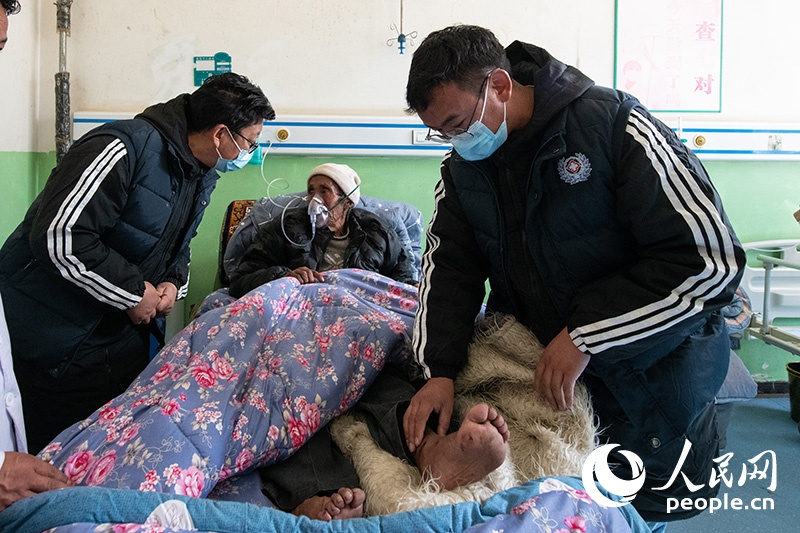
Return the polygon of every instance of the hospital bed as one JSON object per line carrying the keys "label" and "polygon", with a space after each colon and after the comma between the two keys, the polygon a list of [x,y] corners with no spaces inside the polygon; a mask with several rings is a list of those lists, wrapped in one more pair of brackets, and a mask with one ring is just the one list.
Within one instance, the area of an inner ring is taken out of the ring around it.
{"label": "hospital bed", "polygon": [[[786,239],[742,243],[748,258],[740,285],[744,302],[723,310],[733,342],[737,344],[742,339],[756,339],[796,355],[800,355],[800,285],[800,240]],[[736,353],[732,349],[728,374],[717,396],[717,416],[721,447],[726,445],[726,430],[735,405],[756,396],[759,388],[749,371]],[[734,310],[728,315],[724,312],[730,308]]]}
{"label": "hospital bed", "polygon": [[800,328],[791,326],[778,326],[774,324],[775,319],[800,318],[800,240],[772,240],[745,244],[745,250],[757,253],[756,259],[764,264],[762,268],[747,266],[741,284],[750,296],[754,313],[747,334],[768,344],[785,350],[795,355],[800,355]]}
{"label": "hospital bed", "polygon": [[[238,300],[226,299],[223,289],[214,293],[200,315],[169,342],[127,391],[80,423],[66,430],[39,454],[66,472],[79,486],[24,499],[0,514],[0,531],[70,533],[153,530],[175,533],[194,531],[498,531],[522,531],[543,518],[553,528],[581,520],[586,531],[650,531],[631,506],[604,508],[587,496],[586,489],[573,468],[566,477],[556,472],[488,494],[462,494],[448,501],[419,502],[403,511],[332,523],[312,521],[275,510],[261,492],[256,468],[290,455],[312,431],[349,408],[387,360],[401,365],[409,356],[408,342],[416,304],[416,289],[372,273],[344,270],[327,274],[325,284],[301,285],[289,277],[266,284]],[[230,208],[240,224],[224,222],[222,236],[224,244],[220,257],[220,283],[261,224],[281,213],[284,199],[260,199]],[[374,200],[373,208],[384,212],[418,263],[422,224],[418,211],[405,204]],[[336,382],[325,381],[324,402],[314,399],[321,376],[338,375]],[[594,434],[589,432],[583,442],[592,446]],[[558,454],[550,439],[545,451]],[[554,423],[550,434],[558,437],[559,423]]]}

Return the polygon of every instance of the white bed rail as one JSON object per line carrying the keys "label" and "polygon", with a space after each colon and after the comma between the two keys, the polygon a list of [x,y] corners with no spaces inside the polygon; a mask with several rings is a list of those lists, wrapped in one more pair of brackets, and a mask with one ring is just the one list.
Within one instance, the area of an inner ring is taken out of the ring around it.
{"label": "white bed rail", "polygon": [[745,244],[745,249],[776,254],[781,257],[763,254],[758,254],[757,259],[763,263],[763,269],[747,267],[741,284],[750,297],[754,313],[747,334],[771,345],[778,347],[796,355],[800,355],[800,335],[788,329],[773,325],[774,318],[800,318],[800,255],[798,251],[800,241],[786,241],[769,241]]}
{"label": "white bed rail", "polygon": [[[800,318],[800,271],[784,265],[775,265],[773,262],[770,273],[770,288],[769,299],[765,298],[765,279],[767,272],[764,266],[760,265],[756,266],[746,265],[741,283],[742,287],[749,297],[753,311],[761,312],[767,299],[771,316],[779,318]],[[754,254],[762,255],[791,263],[800,264],[800,240],[794,239],[774,240],[742,243],[750,258]]]}

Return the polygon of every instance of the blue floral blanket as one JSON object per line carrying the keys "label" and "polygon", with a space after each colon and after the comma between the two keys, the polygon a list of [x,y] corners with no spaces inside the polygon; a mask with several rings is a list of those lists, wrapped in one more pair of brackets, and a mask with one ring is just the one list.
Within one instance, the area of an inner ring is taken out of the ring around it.
{"label": "blue floral blanket", "polygon": [[140,533],[239,532],[296,531],[330,533],[400,533],[424,531],[428,532],[511,533],[650,533],[650,529],[630,505],[608,509],[590,499],[577,478],[544,478],[499,493],[483,503],[467,502],[374,517],[323,522],[245,503],[225,502],[164,494],[92,487],[80,487],[48,492],[18,502],[0,514],[0,531],[64,533]]}
{"label": "blue floral blanket", "polygon": [[[356,401],[386,363],[405,365],[409,360],[409,336],[416,305],[416,289],[371,273],[348,270],[326,273],[325,283],[302,285],[290,278],[264,285],[236,301],[213,305],[169,342],[126,392],[103,406],[85,420],[62,432],[40,455],[62,469],[78,486],[41,494],[19,501],[0,514],[0,531],[66,533],[154,533],[292,531],[348,532],[469,531],[473,533],[514,532],[646,532],[650,531],[631,507],[605,508],[593,501],[576,478],[545,478],[499,493],[484,503],[468,502],[376,517],[328,522],[315,521],[266,507],[254,469],[288,457],[317,430]],[[225,500],[238,497],[258,504]]]}
{"label": "blue floral blanket", "polygon": [[287,458],[331,419],[354,405],[387,361],[402,365],[409,361],[409,337],[416,307],[416,289],[371,272],[352,270],[326,272],[324,283],[302,285],[294,278],[283,278],[259,287],[238,300],[202,314],[176,336],[159,353],[126,392],[101,407],[87,419],[62,432],[39,456],[59,467],[75,484],[206,497],[219,482]]}

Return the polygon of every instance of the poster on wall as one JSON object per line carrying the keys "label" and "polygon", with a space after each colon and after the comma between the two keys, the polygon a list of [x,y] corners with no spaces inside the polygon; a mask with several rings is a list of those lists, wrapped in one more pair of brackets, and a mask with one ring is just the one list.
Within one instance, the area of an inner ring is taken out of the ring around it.
{"label": "poster on wall", "polygon": [[229,53],[223,52],[218,52],[212,56],[196,56],[193,58],[194,66],[194,83],[195,87],[201,86],[206,79],[211,76],[232,71],[232,59]]}
{"label": "poster on wall", "polygon": [[616,0],[615,55],[615,88],[634,95],[652,111],[669,112],[721,112],[722,54],[722,22],[723,0]]}

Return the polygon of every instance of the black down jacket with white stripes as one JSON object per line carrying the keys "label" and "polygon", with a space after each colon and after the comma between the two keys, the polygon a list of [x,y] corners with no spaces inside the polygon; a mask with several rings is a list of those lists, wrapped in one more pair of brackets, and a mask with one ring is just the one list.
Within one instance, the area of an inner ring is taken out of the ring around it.
{"label": "black down jacket with white stripes", "polygon": [[91,131],[74,144],[51,174],[42,192],[37,196],[24,219],[0,250],[0,285],[15,357],[30,360],[55,375],[66,366],[75,350],[107,313],[123,313],[141,300],[147,280],[154,285],[167,281],[178,287],[178,298],[185,296],[189,272],[190,244],[219,175],[196,160],[189,148],[185,108],[189,95],[181,95],[170,101],[150,107],[134,119],[109,123]]}
{"label": "black down jacket with white stripes", "polygon": [[[713,401],[728,368],[729,344],[722,320],[714,311],[729,303],[740,279],[745,255],[722,209],[721,201],[700,161],[668,127],[650,115],[636,99],[622,92],[597,86],[579,71],[556,60],[540,48],[516,42],[507,49],[515,81],[534,88],[535,104],[532,121],[525,129],[512,131],[506,143],[487,160],[468,162],[453,151],[444,160],[422,266],[419,307],[414,333],[415,353],[427,377],[455,377],[464,362],[488,277],[491,287],[488,308],[525,317],[525,310],[537,306],[555,313],[554,327],[542,329],[538,323],[526,323],[546,344],[565,326],[577,348],[592,356],[586,373],[597,376],[636,427],[638,443],[669,442],[681,436],[700,410]],[[530,266],[538,271],[539,291],[521,292],[510,276],[524,254],[511,250],[513,233],[522,233]],[[524,198],[524,214],[509,227],[509,196],[501,195],[502,183],[521,182],[516,194]],[[520,164],[519,135],[529,135],[530,166]]]}

